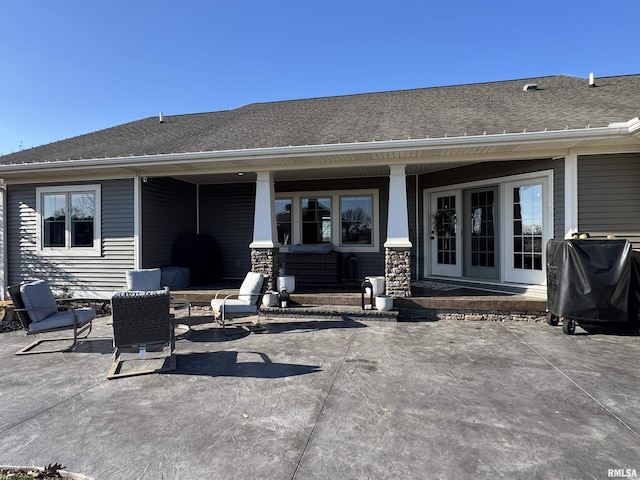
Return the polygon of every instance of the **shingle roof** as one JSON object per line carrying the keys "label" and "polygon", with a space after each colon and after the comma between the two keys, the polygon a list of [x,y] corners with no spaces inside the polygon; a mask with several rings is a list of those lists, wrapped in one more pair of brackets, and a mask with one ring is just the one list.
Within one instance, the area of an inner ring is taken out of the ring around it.
{"label": "shingle roof", "polygon": [[[612,122],[622,122],[640,116],[640,74],[633,75],[596,78],[596,87],[589,87],[587,79],[565,76],[553,76],[484,83],[252,104],[232,110],[207,113],[165,116],[162,124],[156,116],[0,157],[0,163],[15,163],[207,151],[237,150],[247,148],[261,148],[429,138],[435,137],[510,133],[606,126]],[[523,85],[536,82],[538,89],[523,91]]]}

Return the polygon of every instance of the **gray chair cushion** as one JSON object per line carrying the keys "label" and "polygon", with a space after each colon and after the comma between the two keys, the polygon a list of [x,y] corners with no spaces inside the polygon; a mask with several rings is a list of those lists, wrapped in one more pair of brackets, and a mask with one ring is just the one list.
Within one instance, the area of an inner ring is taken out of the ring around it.
{"label": "gray chair cushion", "polygon": [[216,314],[220,313],[224,310],[225,313],[253,313],[257,312],[257,304],[250,304],[242,300],[236,299],[229,299],[225,300],[219,299],[215,299],[211,301],[211,305],[213,310]]}
{"label": "gray chair cushion", "polygon": [[46,281],[42,280],[32,282],[20,285],[20,291],[23,302],[28,312],[32,322],[39,322],[51,315],[57,312],[57,304],[55,298]]}
{"label": "gray chair cushion", "polygon": [[248,272],[240,288],[238,296],[238,300],[243,301],[247,304],[257,304],[261,293],[264,277],[261,273],[253,272]]}
{"label": "gray chair cushion", "polygon": [[130,270],[126,271],[126,275],[127,289],[130,290],[140,291],[157,290],[162,289],[161,282],[161,277],[162,273],[160,268],[156,268],[152,269]]}
{"label": "gray chair cushion", "polygon": [[[58,328],[68,327],[73,325],[73,312],[70,310],[61,310],[49,315],[46,319],[29,324],[29,332],[33,333],[46,330]],[[78,328],[92,320],[95,316],[95,310],[90,307],[83,307],[75,310],[77,318]]]}

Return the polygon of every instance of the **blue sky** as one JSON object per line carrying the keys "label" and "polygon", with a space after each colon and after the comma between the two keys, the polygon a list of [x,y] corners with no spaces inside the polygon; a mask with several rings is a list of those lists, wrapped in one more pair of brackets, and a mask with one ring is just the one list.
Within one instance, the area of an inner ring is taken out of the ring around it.
{"label": "blue sky", "polygon": [[640,73],[640,51],[636,48],[640,1],[630,0],[147,0],[0,0],[0,155],[159,114],[167,115],[233,109],[250,103],[492,81],[561,74],[583,77]]}

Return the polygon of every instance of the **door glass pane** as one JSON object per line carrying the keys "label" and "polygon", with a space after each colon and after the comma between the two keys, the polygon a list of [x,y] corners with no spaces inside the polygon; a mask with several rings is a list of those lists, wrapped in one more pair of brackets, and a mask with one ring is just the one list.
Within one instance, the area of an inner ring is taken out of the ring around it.
{"label": "door glass pane", "polygon": [[42,198],[44,206],[43,211],[43,247],[65,247],[65,234],[66,212],[66,194],[44,194]]}
{"label": "door glass pane", "polygon": [[95,197],[93,193],[72,193],[70,196],[71,220],[71,247],[93,247],[95,210]]}
{"label": "door glass pane", "polygon": [[543,229],[542,214],[543,210],[542,197],[542,184],[513,187],[513,219],[514,230],[513,234],[514,258],[514,268],[526,270],[542,270],[542,257]]}
{"label": "door glass pane", "polygon": [[292,198],[283,198],[281,199],[276,199],[276,218],[278,241],[281,245],[290,245],[292,240],[291,218]]}
{"label": "door glass pane", "polygon": [[433,216],[433,227],[432,232],[436,239],[437,243],[437,264],[455,265],[457,260],[456,243],[456,199],[455,195],[438,197],[436,203],[436,211]]}
{"label": "door glass pane", "polygon": [[341,225],[341,245],[372,245],[372,221],[373,199],[369,194],[365,196],[360,196],[340,197],[340,203]]}
{"label": "door glass pane", "polygon": [[495,267],[494,237],[495,233],[494,222],[494,191],[483,191],[481,192],[472,192],[471,197],[471,265],[474,267]]}
{"label": "door glass pane", "polygon": [[330,243],[332,240],[331,227],[331,198],[327,197],[315,197],[313,198],[305,198],[301,199],[302,222],[302,243],[307,244]]}

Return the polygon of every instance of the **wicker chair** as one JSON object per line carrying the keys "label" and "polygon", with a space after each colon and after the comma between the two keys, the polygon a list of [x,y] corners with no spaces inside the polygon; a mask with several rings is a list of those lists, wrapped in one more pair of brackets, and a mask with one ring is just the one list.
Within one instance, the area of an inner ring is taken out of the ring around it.
{"label": "wicker chair", "polygon": [[[60,338],[42,338],[35,341],[18,351],[15,355],[21,355],[41,353],[64,352],[72,351],[76,346],[78,340],[86,338],[91,331],[93,320],[96,314],[95,309],[90,307],[76,308],[69,305],[59,305],[45,280],[38,280],[31,282],[10,286],[6,289],[11,298],[16,312],[27,335],[34,335],[63,330],[73,330],[73,336]],[[59,342],[61,341],[72,341],[71,345],[64,348],[52,349],[41,349],[33,350],[40,344],[46,342]]]}
{"label": "wicker chair", "polygon": [[[107,376],[109,379],[127,376],[176,370],[175,339],[173,320],[170,314],[170,293],[164,289],[155,291],[124,291],[115,293],[111,300],[112,309],[113,329],[114,360]],[[137,369],[127,372],[123,372],[122,368],[125,361],[122,357],[123,350],[137,350],[139,356],[134,360],[155,360],[147,358],[146,351],[162,350],[169,345],[169,356],[164,358],[163,366],[158,368],[144,369]]]}

